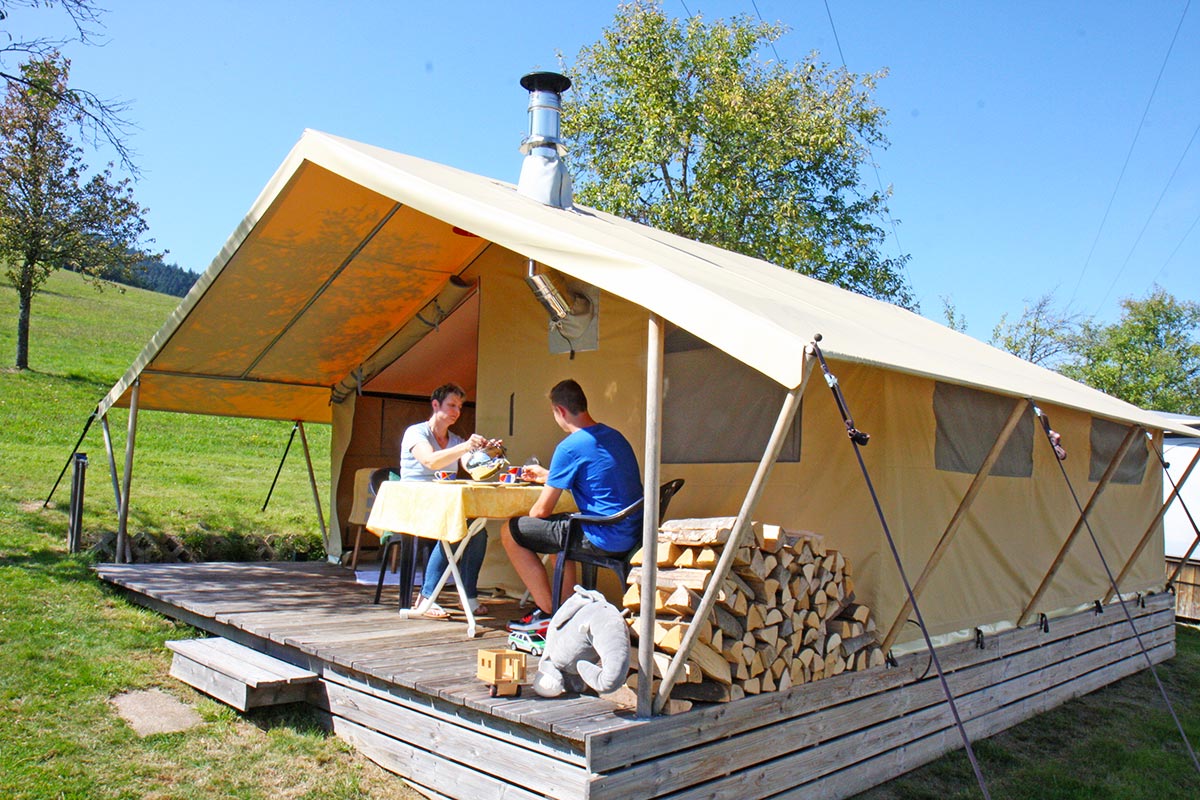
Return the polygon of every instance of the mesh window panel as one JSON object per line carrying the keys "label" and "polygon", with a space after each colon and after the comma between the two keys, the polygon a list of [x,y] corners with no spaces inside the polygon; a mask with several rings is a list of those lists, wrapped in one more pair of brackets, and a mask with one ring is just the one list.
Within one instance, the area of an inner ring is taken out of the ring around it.
{"label": "mesh window panel", "polygon": [[[777,419],[786,391],[776,382],[685,331],[677,329],[667,335],[664,350],[664,388],[661,459],[665,463],[757,463],[761,458]],[[800,415],[798,411],[778,460],[782,462],[800,461]]]}
{"label": "mesh window panel", "polygon": [[[1024,402],[1011,397],[997,395],[957,385],[938,382],[934,390],[933,407],[936,422],[935,467],[940,470],[976,474],[998,437],[1016,402]],[[1006,477],[1030,477],[1032,473],[1033,415],[1027,407],[989,475]]]}
{"label": "mesh window panel", "polygon": [[[1089,472],[1089,480],[1093,482],[1099,481],[1129,430],[1129,426],[1093,417],[1090,434],[1091,454]],[[1148,454],[1143,435],[1141,442],[1135,440],[1110,482],[1120,484],[1140,484],[1144,478]]]}

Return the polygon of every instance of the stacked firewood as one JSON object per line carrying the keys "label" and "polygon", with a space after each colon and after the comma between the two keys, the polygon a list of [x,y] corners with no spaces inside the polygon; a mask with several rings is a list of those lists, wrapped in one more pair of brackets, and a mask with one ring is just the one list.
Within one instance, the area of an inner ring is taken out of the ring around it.
{"label": "stacked firewood", "polygon": [[[752,522],[753,538],[734,553],[733,569],[722,585],[710,616],[698,622],[694,617],[732,530],[734,518],[669,520],[660,527],[656,559],[654,680],[660,679],[690,626],[700,625],[697,640],[672,692],[671,698],[711,702],[731,701],[748,694],[774,691],[848,671],[882,666],[885,658],[878,644],[875,623],[868,608],[855,602],[850,566],[842,554],[826,547],[821,535]],[[623,604],[634,613],[630,620],[632,634],[637,638],[644,599],[640,587],[644,553],[636,554]],[[630,675],[629,686],[636,686],[638,674]]]}

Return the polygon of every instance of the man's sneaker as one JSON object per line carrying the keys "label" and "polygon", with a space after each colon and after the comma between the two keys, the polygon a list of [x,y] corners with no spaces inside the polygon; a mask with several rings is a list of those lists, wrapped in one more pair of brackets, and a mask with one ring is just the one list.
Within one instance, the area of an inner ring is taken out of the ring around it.
{"label": "man's sneaker", "polygon": [[544,635],[548,629],[552,614],[543,611],[536,606],[533,611],[518,620],[510,621],[507,626],[508,631],[519,631],[539,634]]}

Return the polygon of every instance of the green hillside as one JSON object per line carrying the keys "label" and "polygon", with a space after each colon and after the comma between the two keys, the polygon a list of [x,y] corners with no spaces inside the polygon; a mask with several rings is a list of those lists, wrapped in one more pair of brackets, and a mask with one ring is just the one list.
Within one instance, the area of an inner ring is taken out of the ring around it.
{"label": "green hillside", "polygon": [[[55,273],[34,300],[29,370],[21,373],[6,369],[0,376],[0,495],[1,515],[30,515],[39,529],[65,531],[65,513],[39,510],[96,403],[120,377],[178,303],[177,298],[133,288],[97,290],[74,273]],[[221,541],[250,534],[286,541],[283,552],[319,547],[319,530],[299,441],[293,445],[266,513],[260,511],[291,430],[291,423],[152,412],[139,413],[129,530],[174,535],[217,557],[238,555]],[[85,509],[85,541],[93,541],[116,528],[116,508],[101,428],[96,422],[79,448],[89,456]],[[16,292],[6,285],[0,293],[0,364],[11,364],[15,356]],[[329,427],[317,425],[306,427],[323,499],[327,488]],[[127,412],[116,408],[109,414],[118,466],[122,470]],[[70,472],[54,495],[54,506],[68,507]]]}

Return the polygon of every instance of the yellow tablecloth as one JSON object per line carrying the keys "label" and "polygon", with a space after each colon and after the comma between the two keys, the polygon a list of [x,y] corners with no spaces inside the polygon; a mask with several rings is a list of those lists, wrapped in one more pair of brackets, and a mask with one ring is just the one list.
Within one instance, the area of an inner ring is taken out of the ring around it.
{"label": "yellow tablecloth", "polygon": [[[542,491],[542,485],[530,485],[460,481],[415,482],[411,481],[386,481],[380,486],[366,525],[367,529],[377,534],[392,532],[406,533],[453,543],[461,540],[468,535],[467,519],[506,519],[527,514]],[[577,509],[569,493],[564,492],[555,508],[555,512],[569,512]]]}

